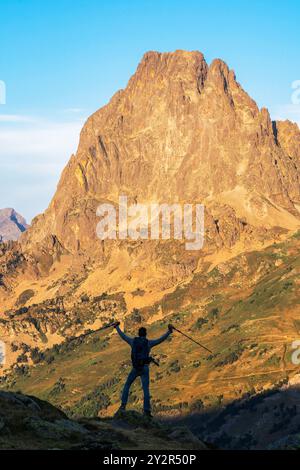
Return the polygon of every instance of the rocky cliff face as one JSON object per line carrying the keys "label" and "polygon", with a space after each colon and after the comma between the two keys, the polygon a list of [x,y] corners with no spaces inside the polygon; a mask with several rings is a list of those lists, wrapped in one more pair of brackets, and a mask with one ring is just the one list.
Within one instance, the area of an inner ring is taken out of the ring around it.
{"label": "rocky cliff face", "polygon": [[50,236],[55,236],[64,247],[72,252],[91,246],[95,242],[96,209],[98,202],[105,200],[115,201],[120,193],[140,202],[153,200],[165,202],[204,202],[209,210],[215,201],[227,201],[237,214],[255,226],[294,228],[299,217],[297,206],[300,202],[299,165],[299,146],[300,132],[297,126],[290,123],[272,123],[267,109],[259,110],[257,106],[237,82],[233,71],[221,60],[215,60],[209,66],[200,52],[177,51],[172,53],[147,52],[126,88],[116,93],[109,103],[89,118],[82,131],[77,154],[71,158],[63,173],[56,193],[46,213],[37,219],[25,238],[30,247]]}
{"label": "rocky cliff face", "polygon": [[[215,262],[221,252],[227,252],[226,256],[272,242],[282,235],[299,227],[300,186],[299,181],[300,156],[299,151],[300,132],[297,126],[289,122],[272,122],[267,109],[260,110],[236,80],[235,73],[219,58],[208,65],[200,52],[177,51],[172,53],[147,52],[125,89],[116,93],[108,104],[93,114],[83,127],[77,152],[70,160],[63,172],[56,192],[46,212],[35,218],[30,229],[22,236],[21,245],[26,260],[21,269],[28,280],[60,272],[56,290],[46,286],[43,296],[35,300],[45,300],[47,296],[60,295],[74,289],[74,275],[80,271],[81,291],[100,293],[107,290],[131,292],[139,288],[149,291],[171,288],[205,265],[203,261]],[[120,194],[127,195],[130,202],[189,203],[202,202],[205,206],[205,247],[201,252],[186,252],[183,242],[101,241],[96,238],[96,209],[100,202],[117,202]],[[5,283],[14,291],[16,287],[16,280],[9,280]]]}
{"label": "rocky cliff face", "polygon": [[0,241],[10,241],[8,240],[16,241],[20,236],[28,227],[25,219],[13,209],[9,208],[5,209],[0,209]]}

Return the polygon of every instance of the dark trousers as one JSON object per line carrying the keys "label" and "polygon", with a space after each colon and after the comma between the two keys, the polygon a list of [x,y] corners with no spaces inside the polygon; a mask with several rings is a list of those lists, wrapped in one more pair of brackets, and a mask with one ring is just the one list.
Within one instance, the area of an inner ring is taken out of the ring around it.
{"label": "dark trousers", "polygon": [[150,403],[149,380],[149,366],[145,364],[141,370],[136,370],[134,367],[129,374],[123,389],[121,400],[123,407],[127,405],[130,388],[132,384],[136,379],[139,375],[141,377],[141,381],[144,395],[144,412],[150,412],[151,408]]}

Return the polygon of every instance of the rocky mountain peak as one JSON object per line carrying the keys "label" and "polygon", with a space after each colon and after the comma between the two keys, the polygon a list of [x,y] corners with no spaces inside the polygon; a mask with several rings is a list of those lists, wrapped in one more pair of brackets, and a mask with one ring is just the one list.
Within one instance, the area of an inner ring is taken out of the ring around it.
{"label": "rocky mountain peak", "polygon": [[5,241],[13,240],[17,240],[20,236],[28,227],[25,219],[12,208],[7,208],[3,209],[0,209],[0,240]]}
{"label": "rocky mountain peak", "polygon": [[152,51],[145,53],[138,67],[136,72],[131,79],[132,81],[136,78],[140,79],[144,76],[161,79],[162,78],[169,78],[173,80],[180,79],[190,76],[190,78],[194,78],[198,79],[199,75],[199,72],[207,70],[207,65],[203,54],[198,51],[190,51],[178,50],[174,52],[163,53]]}
{"label": "rocky mountain peak", "polygon": [[77,153],[70,160],[62,175],[57,191],[46,213],[34,223],[26,239],[39,241],[54,236],[72,252],[76,247],[95,242],[95,213],[98,202],[104,200],[117,200],[120,192],[140,201],[155,200],[167,202],[182,201],[200,201],[206,203],[207,208],[217,201],[232,207],[236,214],[255,226],[295,228],[299,214],[297,207],[300,201],[299,170],[299,153],[293,142],[298,131],[290,126],[272,123],[268,110],[259,110],[256,104],[236,80],[235,74],[223,60],[215,59],[208,67],[202,52],[178,50],[170,53],[149,52],[145,54],[125,89],[115,94],[108,104],[94,113],[87,121],[82,131]]}

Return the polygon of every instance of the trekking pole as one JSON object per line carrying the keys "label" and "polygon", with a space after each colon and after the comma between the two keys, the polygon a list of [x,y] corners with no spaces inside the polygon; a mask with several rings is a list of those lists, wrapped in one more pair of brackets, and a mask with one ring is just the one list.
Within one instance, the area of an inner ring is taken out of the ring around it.
{"label": "trekking pole", "polygon": [[191,341],[198,345],[199,346],[206,350],[212,354],[214,353],[206,347],[201,344],[200,343],[196,341],[192,338],[181,331],[172,325],[172,328],[179,333],[187,338]]}
{"label": "trekking pole", "polygon": [[116,322],[113,322],[98,329],[90,331],[90,332],[80,335],[76,337],[74,337],[69,340],[70,342],[78,339],[83,338],[90,335],[101,331],[115,326],[116,324]]}

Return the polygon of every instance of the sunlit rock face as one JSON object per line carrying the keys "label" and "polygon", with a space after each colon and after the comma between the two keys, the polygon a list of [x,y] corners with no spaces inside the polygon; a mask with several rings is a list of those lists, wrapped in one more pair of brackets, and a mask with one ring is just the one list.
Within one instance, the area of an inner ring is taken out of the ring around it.
{"label": "sunlit rock face", "polygon": [[[95,112],[83,126],[76,155],[72,155],[62,174],[55,194],[47,210],[33,220],[32,226],[21,236],[20,249],[26,259],[22,261],[22,278],[33,279],[48,276],[50,272],[57,277],[57,289],[52,289],[45,283],[45,293],[32,301],[74,291],[74,276],[79,276],[76,286],[89,291],[134,291],[138,286],[147,291],[166,289],[173,287],[197,270],[201,270],[207,260],[212,263],[227,257],[247,250],[260,248],[299,227],[300,188],[299,179],[300,154],[299,150],[300,132],[298,126],[289,122],[272,122],[268,110],[259,108],[237,81],[234,73],[222,60],[216,59],[209,66],[200,52],[176,51],[172,53],[147,52],[125,89],[117,92],[107,105]],[[117,204],[120,195],[126,195],[129,203],[205,204],[205,238],[203,250],[195,251],[186,250],[184,241],[114,240],[100,241],[95,234],[99,219],[96,214],[97,207],[104,202]],[[6,276],[6,285],[10,285],[13,292],[16,281]],[[59,282],[68,270],[68,281]]]}
{"label": "sunlit rock face", "polygon": [[116,201],[119,194],[125,194],[139,202],[149,201],[170,202],[205,202],[208,210],[214,203],[227,204],[235,210],[236,214],[255,226],[270,227],[279,225],[289,229],[300,215],[296,207],[300,202],[299,167],[300,158],[299,149],[300,132],[297,126],[290,123],[273,123],[266,109],[259,110],[256,104],[236,81],[235,73],[219,58],[208,65],[200,52],[177,51],[172,53],[147,52],[125,89],[117,92],[108,104],[93,114],[83,127],[77,154],[72,156],[62,175],[55,195],[47,211],[35,221],[24,240],[33,248],[35,243],[54,235],[63,246],[72,252],[91,246],[95,242],[96,206],[103,200]]}

